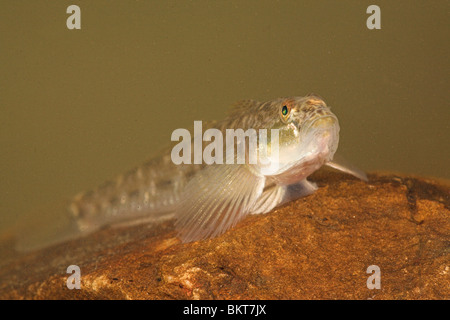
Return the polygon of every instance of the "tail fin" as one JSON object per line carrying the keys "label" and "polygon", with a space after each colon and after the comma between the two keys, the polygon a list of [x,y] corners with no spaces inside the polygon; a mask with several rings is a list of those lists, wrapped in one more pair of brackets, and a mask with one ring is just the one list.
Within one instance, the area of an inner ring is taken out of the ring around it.
{"label": "tail fin", "polygon": [[9,249],[19,252],[26,252],[35,250],[78,237],[81,233],[74,220],[67,213],[65,204],[58,204],[46,205],[21,217],[17,223],[4,234],[10,234],[9,239],[8,246],[14,247]]}

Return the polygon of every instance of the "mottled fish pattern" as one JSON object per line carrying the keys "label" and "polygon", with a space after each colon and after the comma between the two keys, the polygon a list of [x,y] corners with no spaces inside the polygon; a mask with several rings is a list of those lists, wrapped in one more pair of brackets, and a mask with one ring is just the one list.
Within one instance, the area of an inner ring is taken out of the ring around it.
{"label": "mottled fish pattern", "polygon": [[172,161],[170,148],[165,150],[158,156],[138,167],[120,176],[114,181],[107,182],[95,189],[75,196],[69,207],[70,212],[82,232],[92,231],[102,226],[126,220],[131,221],[142,218],[157,221],[167,218],[175,218],[180,237],[184,242],[194,241],[217,236],[231,228],[248,214],[266,213],[281,204],[296,198],[307,195],[315,191],[317,187],[305,179],[324,164],[354,175],[365,180],[365,174],[357,169],[333,162],[333,157],[338,145],[339,121],[322,99],[314,95],[304,97],[280,98],[265,102],[246,100],[237,103],[226,118],[221,121],[204,122],[203,131],[209,128],[217,128],[226,136],[226,129],[280,129],[279,159],[269,167],[247,164],[223,164],[219,165],[191,164],[175,165]]}

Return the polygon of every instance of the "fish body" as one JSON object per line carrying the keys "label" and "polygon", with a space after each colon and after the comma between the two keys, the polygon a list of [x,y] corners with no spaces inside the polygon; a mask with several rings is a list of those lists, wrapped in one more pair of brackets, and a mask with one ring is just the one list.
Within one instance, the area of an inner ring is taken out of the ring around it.
{"label": "fish body", "polygon": [[[221,121],[209,122],[204,129],[215,128],[221,131],[225,137],[227,129],[278,129],[278,154],[268,156],[268,161],[253,163],[246,162],[242,164],[174,164],[171,157],[171,150],[167,149],[157,157],[119,177],[115,181],[107,182],[96,189],[76,196],[70,204],[69,209],[81,231],[88,232],[105,225],[113,224],[120,221],[144,218],[157,221],[167,218],[176,218],[175,224],[181,238],[185,243],[217,236],[231,228],[248,214],[265,213],[286,202],[313,192],[318,188],[306,180],[308,176],[325,164],[359,177],[365,179],[364,173],[332,162],[339,140],[339,121],[322,99],[314,95],[304,97],[280,98],[265,102],[247,100],[237,103],[228,116]],[[274,142],[271,137],[267,142],[268,150]]]}

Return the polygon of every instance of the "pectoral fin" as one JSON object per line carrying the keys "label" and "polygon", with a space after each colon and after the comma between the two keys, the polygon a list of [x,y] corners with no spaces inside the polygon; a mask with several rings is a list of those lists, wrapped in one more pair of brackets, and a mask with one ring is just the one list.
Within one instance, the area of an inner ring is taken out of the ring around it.
{"label": "pectoral fin", "polygon": [[252,214],[263,214],[268,212],[275,208],[291,201],[293,201],[299,198],[307,196],[313,193],[317,190],[316,184],[308,181],[306,179],[290,185],[278,185],[274,184],[266,186],[263,192],[256,202],[254,206],[251,211]]}
{"label": "pectoral fin", "polygon": [[366,173],[356,167],[345,160],[342,156],[336,155],[335,154],[333,161],[328,162],[324,165],[326,165],[337,170],[347,173],[367,182],[368,180]]}
{"label": "pectoral fin", "polygon": [[270,211],[281,203],[285,197],[287,186],[272,184],[273,185],[266,186],[263,191],[261,195],[257,200],[254,206],[251,210],[251,214],[262,214],[266,213]]}
{"label": "pectoral fin", "polygon": [[262,194],[265,178],[254,174],[244,165],[232,164],[234,165],[213,165],[207,167],[195,175],[186,187],[181,199],[180,204],[176,214],[177,219],[176,224],[181,239],[185,242],[195,241],[220,235],[233,226],[247,215],[254,206],[257,199]]}

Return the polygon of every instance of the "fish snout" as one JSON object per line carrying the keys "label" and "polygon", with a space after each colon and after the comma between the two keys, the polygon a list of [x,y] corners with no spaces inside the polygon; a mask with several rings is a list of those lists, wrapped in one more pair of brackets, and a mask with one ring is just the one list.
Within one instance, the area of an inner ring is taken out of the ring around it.
{"label": "fish snout", "polygon": [[322,110],[317,113],[306,121],[306,124],[300,129],[305,136],[313,134],[315,135],[319,134],[323,134],[329,131],[335,131],[339,132],[339,125],[337,117],[329,110]]}
{"label": "fish snout", "polygon": [[333,156],[337,149],[339,140],[339,133],[340,129],[337,117],[329,111],[327,113],[313,119],[307,127],[304,133],[304,143],[308,146],[307,148],[312,151],[312,153],[317,155],[317,157],[327,161],[333,158]]}
{"label": "fish snout", "polygon": [[335,115],[330,113],[326,115],[321,116],[311,122],[311,128],[320,129],[332,128],[338,124],[338,121]]}

